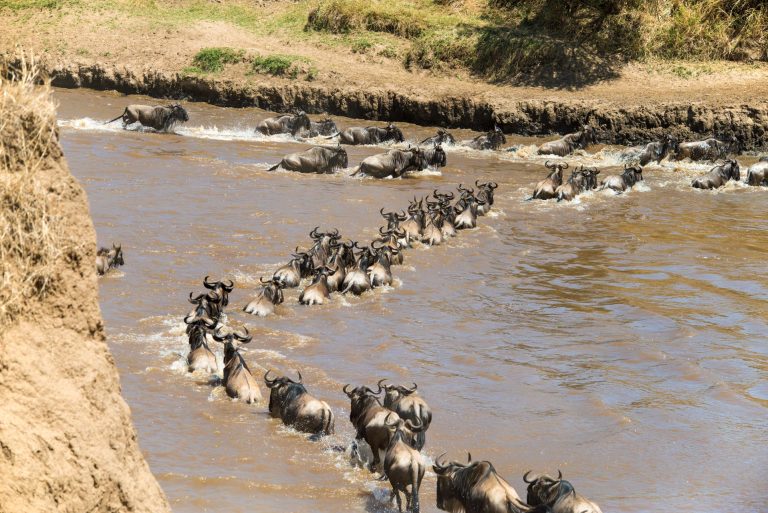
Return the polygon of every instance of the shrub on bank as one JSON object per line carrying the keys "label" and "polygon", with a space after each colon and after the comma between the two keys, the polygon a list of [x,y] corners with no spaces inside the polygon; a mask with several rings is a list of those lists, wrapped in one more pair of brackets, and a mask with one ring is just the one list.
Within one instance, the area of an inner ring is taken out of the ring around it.
{"label": "shrub on bank", "polygon": [[214,47],[210,48],[203,48],[193,58],[193,67],[203,72],[218,72],[224,69],[225,64],[233,64],[245,61],[245,51],[222,47]]}

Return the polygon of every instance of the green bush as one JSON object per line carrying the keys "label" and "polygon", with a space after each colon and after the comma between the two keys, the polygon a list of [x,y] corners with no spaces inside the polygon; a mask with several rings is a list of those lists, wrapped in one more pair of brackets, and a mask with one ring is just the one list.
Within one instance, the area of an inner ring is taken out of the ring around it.
{"label": "green bush", "polygon": [[312,67],[306,65],[310,63],[309,59],[302,57],[290,55],[277,55],[257,56],[252,59],[252,70],[254,73],[267,74],[275,76],[286,76],[292,78],[297,78],[300,73],[306,73],[309,80],[313,80],[317,74],[317,70]]}
{"label": "green bush", "polygon": [[214,47],[210,48],[203,48],[193,57],[193,66],[204,72],[218,72],[223,70],[225,64],[234,64],[245,60],[245,54],[243,50],[239,50],[223,47]]}
{"label": "green bush", "polygon": [[356,0],[323,0],[317,7],[309,12],[308,19],[305,29],[309,29],[340,34],[353,32],[357,33],[364,30],[389,33],[408,39],[419,37],[428,27],[423,14],[406,4],[402,3]]}

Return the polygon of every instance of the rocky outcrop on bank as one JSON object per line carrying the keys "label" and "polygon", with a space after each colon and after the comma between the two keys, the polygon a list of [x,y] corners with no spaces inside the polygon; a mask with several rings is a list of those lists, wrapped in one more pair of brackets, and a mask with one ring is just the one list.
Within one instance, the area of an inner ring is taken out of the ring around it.
{"label": "rocky outcrop on bank", "polygon": [[554,101],[507,98],[497,104],[466,97],[427,98],[400,93],[392,90],[362,90],[282,79],[261,77],[261,81],[217,79],[213,77],[165,72],[148,69],[142,70],[98,64],[72,64],[68,65],[51,65],[46,68],[54,85],[67,88],[84,87],[102,90],[114,90],[127,94],[144,94],[160,98],[183,98],[224,106],[241,107],[252,106],[275,111],[285,111],[297,108],[313,113],[324,113],[375,120],[402,121],[426,125],[487,130],[498,124],[505,132],[523,135],[544,135],[574,131],[585,122],[599,128],[599,138],[603,143],[628,145],[644,143],[671,132],[682,140],[706,137],[735,135],[741,142],[744,150],[759,150],[768,148],[768,100],[755,98],[755,103],[727,105],[695,101],[687,103],[662,103],[651,105],[618,105],[612,102],[575,100],[571,101]]}
{"label": "rocky outcrop on bank", "polygon": [[129,408],[121,396],[118,372],[106,343],[98,302],[98,285],[94,266],[96,239],[85,192],[69,172],[58,141],[54,110],[47,87],[34,86],[34,73],[27,66],[16,82],[0,79],[0,270],[0,478],[0,513],[56,512],[132,512],[161,513],[170,511],[168,503],[140,451]]}

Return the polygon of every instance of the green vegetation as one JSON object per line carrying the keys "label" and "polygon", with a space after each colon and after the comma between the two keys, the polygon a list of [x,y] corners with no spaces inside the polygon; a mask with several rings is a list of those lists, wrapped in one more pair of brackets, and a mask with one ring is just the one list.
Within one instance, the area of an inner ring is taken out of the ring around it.
{"label": "green vegetation", "polygon": [[[267,56],[257,56],[252,59],[252,71],[256,73],[267,74],[275,76],[286,76],[292,78],[297,78],[300,73],[304,72],[308,73],[310,69],[304,70],[302,64],[310,63],[309,59],[297,56],[287,55],[271,55]],[[316,74],[316,70],[312,73],[313,79]]]}
{"label": "green vegetation", "polygon": [[242,50],[236,50],[231,48],[219,47],[203,48],[194,56],[193,63],[194,67],[204,72],[218,72],[224,69],[225,64],[233,64],[241,62],[245,59],[245,52]]}

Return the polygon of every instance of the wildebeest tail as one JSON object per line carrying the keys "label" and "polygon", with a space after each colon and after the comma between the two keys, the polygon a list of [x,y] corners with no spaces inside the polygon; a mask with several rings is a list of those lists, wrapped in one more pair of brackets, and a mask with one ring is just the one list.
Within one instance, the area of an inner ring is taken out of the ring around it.
{"label": "wildebeest tail", "polygon": [[123,117],[125,113],[125,111],[115,118],[108,121],[104,123],[105,125],[113,122]]}

